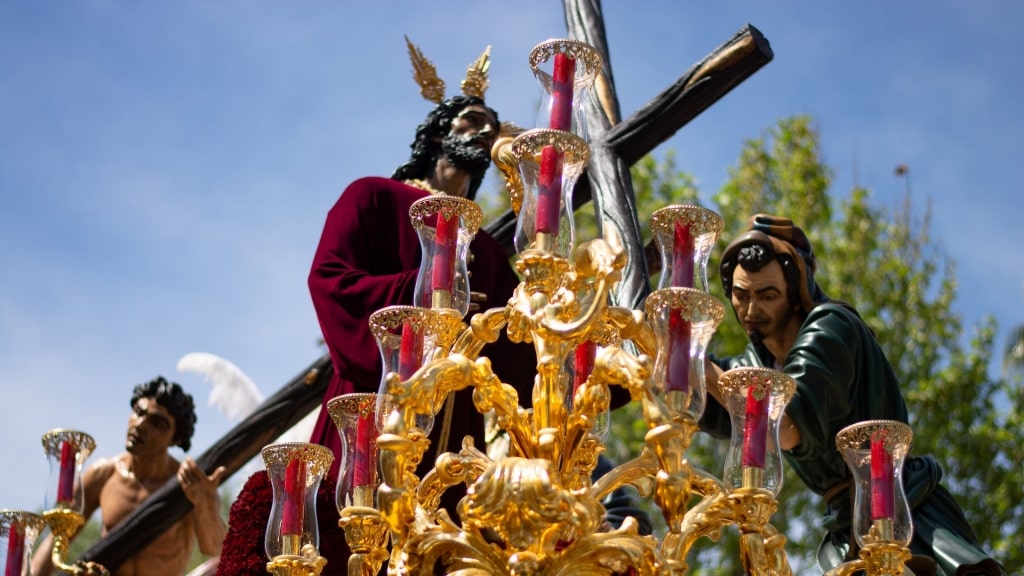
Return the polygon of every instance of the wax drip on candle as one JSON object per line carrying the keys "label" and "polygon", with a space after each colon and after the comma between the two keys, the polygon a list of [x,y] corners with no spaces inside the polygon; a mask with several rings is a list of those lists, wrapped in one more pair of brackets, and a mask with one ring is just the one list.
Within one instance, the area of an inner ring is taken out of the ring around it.
{"label": "wax drip on candle", "polygon": [[887,429],[883,429],[872,435],[871,442],[871,506],[872,520],[888,518],[893,518],[895,505],[895,495],[893,483],[894,477],[894,469],[893,456],[885,449],[885,441],[888,434]]}
{"label": "wax drip on candle", "polygon": [[694,284],[694,244],[689,225],[675,222],[674,229],[673,257],[671,286],[693,288]]}
{"label": "wax drip on candle", "polygon": [[559,230],[559,211],[561,200],[561,194],[563,159],[563,154],[554,146],[549,145],[542,148],[538,185],[538,201],[535,225],[536,233],[547,233],[557,235]]}
{"label": "wax drip on candle", "polygon": [[457,212],[453,212],[447,219],[442,212],[438,212],[434,240],[434,254],[432,263],[431,286],[431,291],[442,290],[451,293],[453,284],[459,224],[459,216]]}
{"label": "wax drip on candle", "polygon": [[5,576],[21,576],[23,563],[25,555],[25,536],[23,528],[19,526],[15,521],[9,526],[8,535],[8,543],[6,560],[5,565]]}
{"label": "wax drip on candle", "polygon": [[282,511],[281,530],[281,535],[301,535],[303,531],[306,481],[306,464],[301,457],[295,457],[290,460],[285,470],[284,487],[284,499]]}
{"label": "wax drip on candle", "polygon": [[420,368],[422,361],[424,342],[424,337],[422,329],[415,327],[410,319],[405,319],[402,326],[399,354],[399,363],[398,370],[399,376],[402,380],[406,380],[410,377]]}
{"label": "wax drip on candle", "polygon": [[554,54],[552,81],[552,94],[551,111],[549,123],[549,128],[559,130],[570,131],[572,122],[573,94],[575,70],[575,60],[562,53]]}
{"label": "wax drip on candle", "polygon": [[374,485],[376,464],[375,459],[376,452],[375,445],[375,439],[376,425],[371,403],[369,408],[365,406],[361,406],[358,413],[356,431],[353,477],[353,487],[356,488]]}
{"label": "wax drip on candle", "polygon": [[665,386],[665,392],[674,391],[687,392],[690,388],[689,382],[691,363],[691,323],[682,318],[680,310],[671,310],[669,320],[669,336],[668,365]]}
{"label": "wax drip on candle", "polygon": [[574,370],[573,393],[587,380],[593,370],[596,357],[597,346],[595,342],[586,341],[581,343],[576,347],[574,359]]}
{"label": "wax drip on candle", "polygon": [[73,495],[74,479],[76,467],[76,448],[71,442],[64,440],[61,445],[61,451],[59,467],[59,473],[57,497],[57,501],[69,503],[74,501]]}
{"label": "wax drip on candle", "polygon": [[748,387],[745,416],[743,449],[741,465],[745,467],[764,468],[766,457],[768,421],[769,395],[766,388],[758,385],[756,381]]}

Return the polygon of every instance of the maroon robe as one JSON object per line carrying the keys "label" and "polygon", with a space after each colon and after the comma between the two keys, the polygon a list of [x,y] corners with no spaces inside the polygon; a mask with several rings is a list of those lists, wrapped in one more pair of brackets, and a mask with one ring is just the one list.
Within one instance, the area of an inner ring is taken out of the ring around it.
{"label": "maroon robe", "polygon": [[[428,196],[427,192],[388,178],[368,177],[352,182],[329,212],[309,277],[309,286],[314,306],[335,370],[311,441],[331,448],[336,458],[330,474],[336,475],[341,453],[340,437],[326,409],[326,402],[338,395],[355,392],[377,392],[381,379],[382,363],[378,346],[368,327],[369,316],[386,305],[411,305],[421,256],[419,240],[409,218],[409,208],[415,201]],[[475,259],[469,265],[472,291],[486,293],[487,301],[480,306],[482,310],[505,306],[519,282],[502,247],[489,235],[480,230],[469,247]],[[483,348],[482,355],[489,357],[497,377],[519,389],[520,404],[529,406],[536,363],[532,345],[511,343],[503,336],[498,341]],[[471,388],[455,393],[455,406],[447,450],[457,452],[465,435],[473,435],[478,448],[484,449],[483,420],[473,405]],[[431,433],[431,447],[421,467],[421,474],[432,465],[441,424],[437,421]]]}

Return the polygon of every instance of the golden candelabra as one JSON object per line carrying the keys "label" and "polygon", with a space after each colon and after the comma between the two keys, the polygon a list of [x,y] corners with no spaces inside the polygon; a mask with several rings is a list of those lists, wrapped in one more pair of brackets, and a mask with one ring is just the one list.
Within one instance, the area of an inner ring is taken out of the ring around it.
{"label": "golden candelabra", "polygon": [[51,462],[51,469],[57,473],[52,475],[56,484],[48,489],[47,495],[55,494],[56,498],[42,515],[53,536],[52,562],[55,567],[68,574],[91,576],[101,576],[110,574],[103,565],[89,561],[67,563],[71,540],[85,522],[83,514],[84,495],[81,474],[83,464],[95,448],[95,441],[90,435],[76,430],[54,429],[44,434],[42,438],[43,448]]}
{"label": "golden candelabra", "polygon": [[[706,268],[710,251],[722,230],[721,216],[698,206],[669,206],[655,213],[650,224],[662,256],[662,280],[640,311],[609,304],[627,259],[615,233],[575,246],[570,194],[589,157],[580,103],[601,67],[600,57],[585,43],[555,39],[535,47],[529,62],[549,98],[541,107],[545,126],[496,143],[492,157],[505,175],[517,213],[515,268],[523,278],[506,306],[476,313],[464,323],[468,291],[457,265],[453,284],[427,283],[436,267],[450,265],[439,250],[457,250],[442,228],[455,210],[460,228],[458,250],[480,223],[477,211],[454,208],[434,197],[418,201],[410,211],[425,250],[413,306],[392,306],[376,312],[369,321],[384,358],[384,374],[378,395],[345,395],[331,400],[331,414],[342,433],[343,451],[336,503],[351,551],[348,574],[372,576],[386,563],[389,575],[477,574],[536,575],[687,574],[687,555],[700,537],[715,539],[730,526],[739,531],[741,563],[748,574],[782,576],[791,574],[784,538],[770,523],[783,477],[777,425],[796,385],[786,373],[764,368],[743,368],[722,373],[717,388],[733,422],[733,438],[722,478],[689,463],[686,454],[707,400],[705,350],[724,313],[724,306],[708,294]],[[507,454],[489,456],[467,436],[459,453],[441,453],[422,479],[415,473],[429,446],[427,438],[434,420],[454,393],[471,387],[476,411],[491,418],[507,437]],[[640,407],[647,431],[639,454],[594,481],[591,476],[602,450],[612,386],[623,387]],[[480,351],[503,331],[510,341],[534,345],[537,362],[529,409],[523,407],[515,387],[503,382]],[[653,500],[667,521],[663,540],[640,533],[632,516],[612,530],[604,522],[603,497],[628,484]],[[441,494],[459,484],[467,488],[454,520],[440,505]],[[861,554],[882,555],[868,542]],[[376,423],[376,437],[367,436],[368,420]]]}
{"label": "golden candelabra", "polygon": [[909,453],[913,437],[911,429],[905,423],[885,420],[871,420],[848,426],[836,435],[836,445],[852,473],[856,487],[853,512],[854,536],[859,549],[857,558],[840,565],[827,572],[825,576],[847,576],[861,572],[869,576],[900,576],[904,574],[904,563],[912,557],[908,548],[913,532],[909,506],[898,475],[905,458]]}

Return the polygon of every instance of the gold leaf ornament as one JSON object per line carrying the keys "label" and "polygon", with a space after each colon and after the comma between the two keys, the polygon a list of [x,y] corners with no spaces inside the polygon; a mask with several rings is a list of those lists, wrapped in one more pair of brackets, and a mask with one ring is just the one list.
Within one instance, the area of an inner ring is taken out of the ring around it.
{"label": "gold leaf ornament", "polygon": [[[421,95],[427,100],[439,105],[445,98],[445,82],[439,77],[435,66],[407,36],[404,36],[413,68],[413,78],[420,87]],[[459,85],[464,95],[483,99],[489,83],[488,78],[491,46],[487,46],[483,53],[468,67],[466,76]]]}
{"label": "gold leaf ornament", "polygon": [[439,104],[444,100],[445,82],[438,77],[435,66],[423,55],[422,51],[409,40],[408,36],[404,36],[406,41],[413,70],[414,79],[420,87],[422,96],[429,101]]}

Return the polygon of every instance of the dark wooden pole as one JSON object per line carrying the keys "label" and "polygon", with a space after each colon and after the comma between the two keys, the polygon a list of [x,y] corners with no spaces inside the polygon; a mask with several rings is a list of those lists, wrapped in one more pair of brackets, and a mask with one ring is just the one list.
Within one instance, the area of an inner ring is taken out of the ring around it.
{"label": "dark wooden pole", "polygon": [[[320,405],[334,370],[328,356],[324,355],[260,405],[253,413],[197,458],[197,465],[208,474],[220,466],[226,466],[226,478],[232,475],[270,443]],[[126,560],[134,555],[186,515],[192,507],[175,477],[170,479],[131,514],[77,559],[99,562],[113,573]]]}

